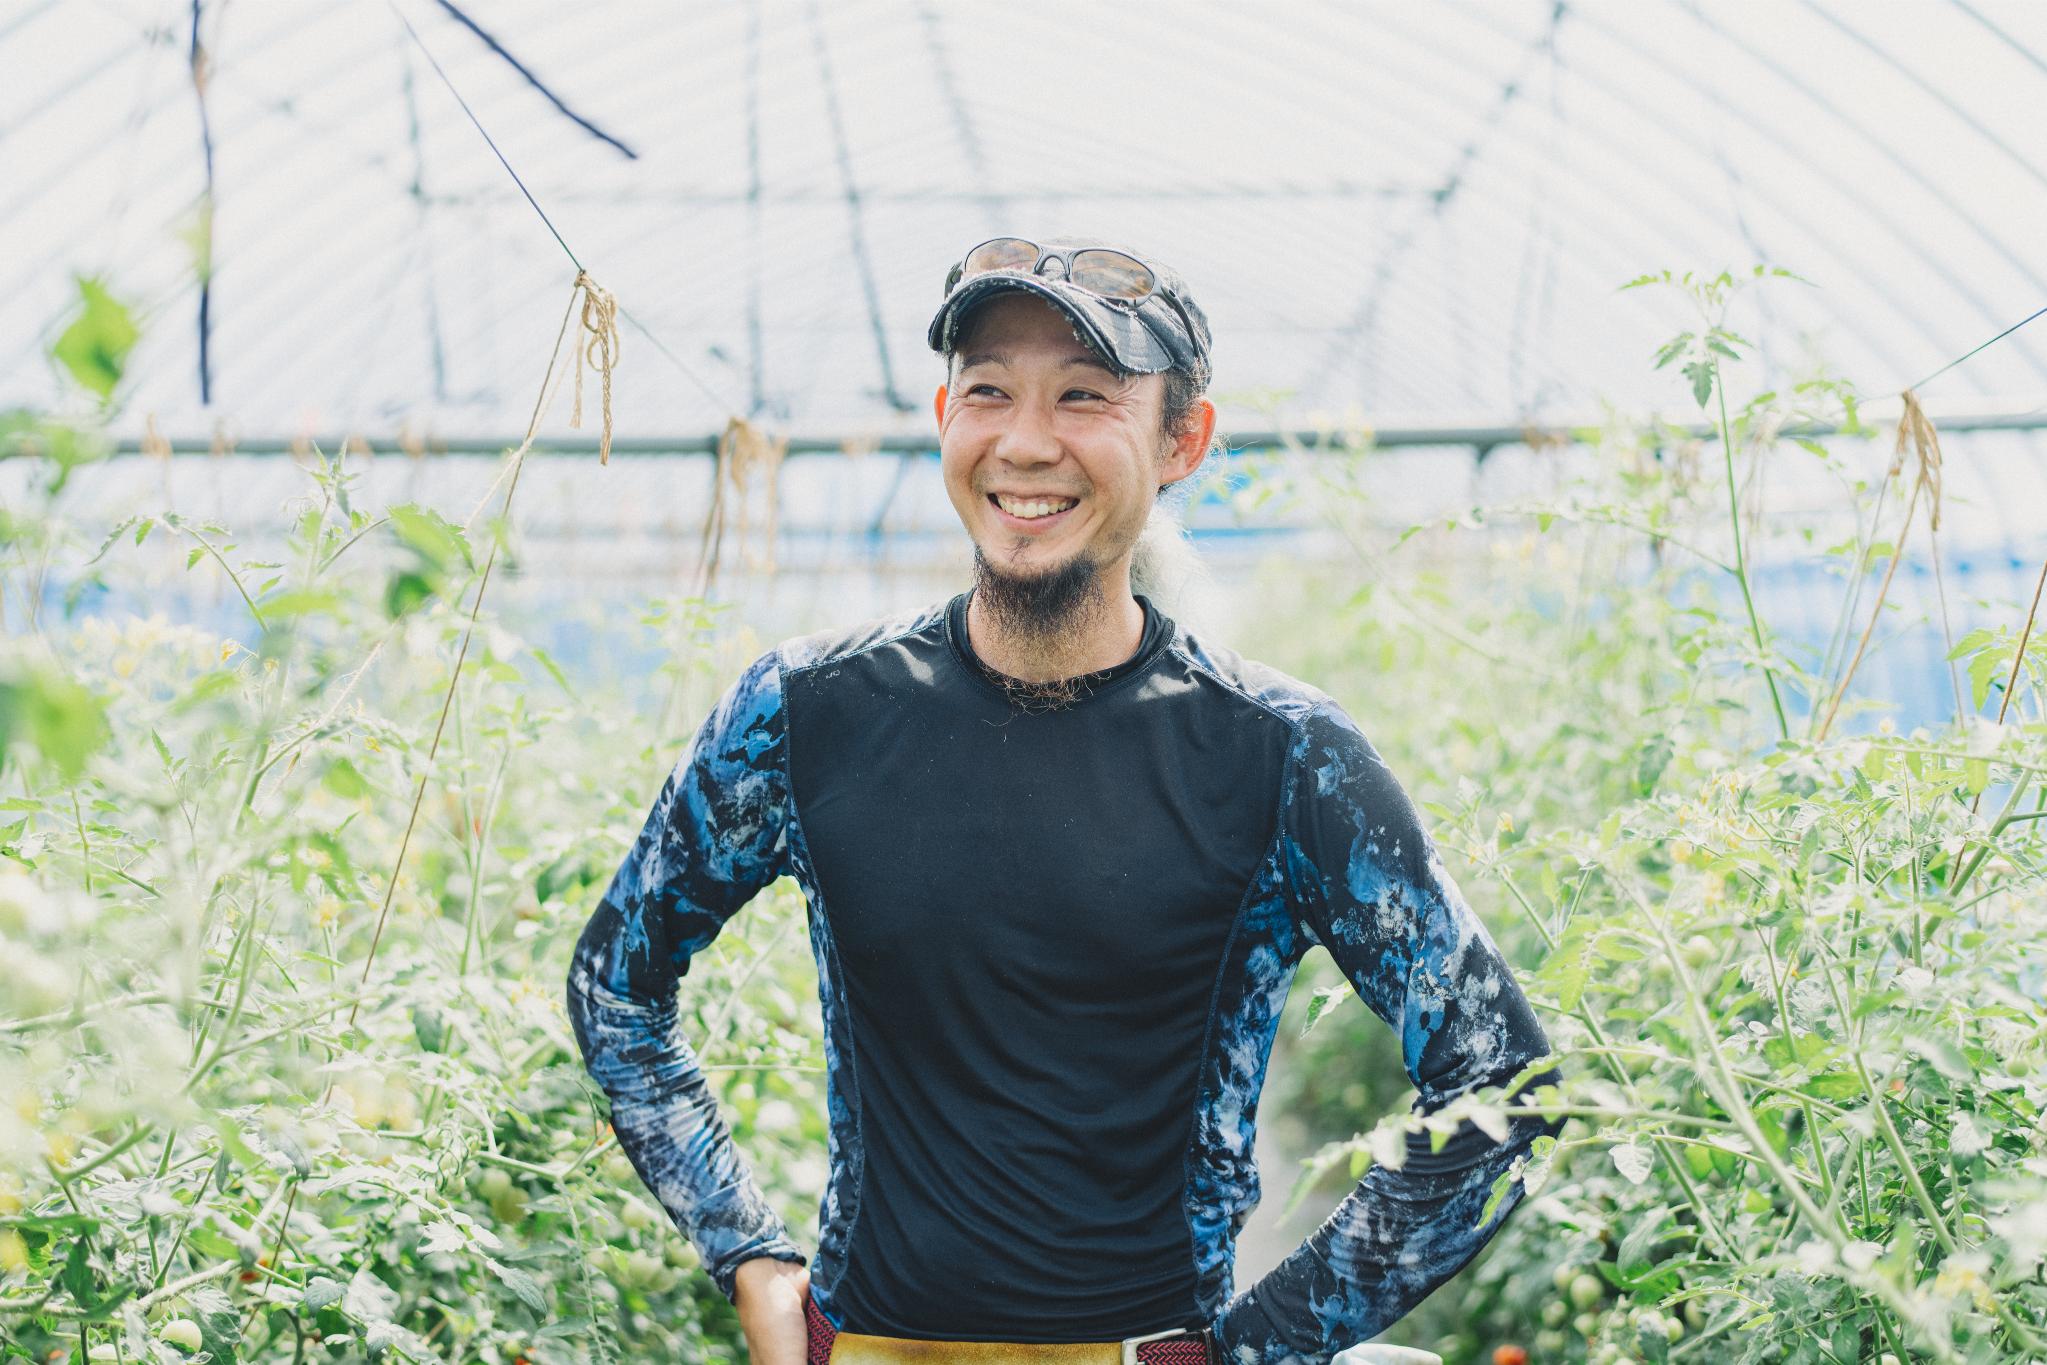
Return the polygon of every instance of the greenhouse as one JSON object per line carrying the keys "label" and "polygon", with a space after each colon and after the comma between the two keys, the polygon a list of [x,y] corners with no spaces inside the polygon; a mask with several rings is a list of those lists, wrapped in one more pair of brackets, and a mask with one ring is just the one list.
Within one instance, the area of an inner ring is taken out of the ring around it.
{"label": "greenhouse", "polygon": [[1162,4],[440,0],[0,0],[0,620],[0,1362],[760,1362],[764,1365],[1482,1365],[2047,1363],[2047,146],[2047,11],[2024,0]]}

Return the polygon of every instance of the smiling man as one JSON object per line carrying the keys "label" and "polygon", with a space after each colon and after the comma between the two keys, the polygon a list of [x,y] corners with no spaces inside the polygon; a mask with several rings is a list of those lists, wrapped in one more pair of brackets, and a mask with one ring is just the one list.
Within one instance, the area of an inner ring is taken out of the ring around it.
{"label": "smiling man", "polygon": [[[1085,1365],[1319,1362],[1380,1332],[1472,1259],[1521,1196],[1516,1182],[1481,1219],[1496,1181],[1560,1124],[1521,1107],[1549,1045],[1508,965],[1444,868],[1408,797],[1349,715],[1320,690],[1187,631],[1132,588],[1132,558],[1161,493],[1201,465],[1213,433],[1207,321],[1177,277],[1157,262],[1095,241],[998,238],[954,266],[929,341],[949,362],[935,405],[945,486],[975,549],[972,588],[920,612],[788,640],[752,661],[702,724],[581,936],[569,972],[569,1013],[590,1071],[608,1093],[620,1145],[736,1307],[755,1363]],[[1233,1292],[1234,1239],[1261,1195],[1252,1142],[1266,1063],[1297,964],[1311,945],[1326,948],[1365,1004],[1398,1033],[1419,1114],[1483,1087],[1523,1082],[1496,1122],[1463,1122],[1440,1150],[1415,1132],[1400,1167],[1375,1166],[1301,1247],[1243,1292]],[[824,1022],[830,1164],[814,1267],[755,1185],[678,1021],[677,982],[735,911],[782,874],[806,895]]]}

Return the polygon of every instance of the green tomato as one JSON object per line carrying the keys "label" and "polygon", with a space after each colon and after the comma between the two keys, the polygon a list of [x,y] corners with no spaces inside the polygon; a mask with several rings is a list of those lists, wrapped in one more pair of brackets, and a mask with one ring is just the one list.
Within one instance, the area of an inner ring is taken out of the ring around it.
{"label": "green tomato", "polygon": [[508,1225],[516,1224],[522,1221],[526,1214],[527,1196],[522,1190],[512,1188],[500,1196],[491,1198],[490,1202],[493,1213],[499,1222]]}
{"label": "green tomato", "polygon": [[1683,956],[1688,965],[1696,968],[1708,965],[1718,956],[1718,949],[1711,939],[1702,934],[1696,934],[1689,937],[1683,946]]}
{"label": "green tomato", "polygon": [[1604,1287],[1597,1277],[1589,1273],[1581,1272],[1573,1278],[1569,1291],[1573,1304],[1580,1309],[1589,1309],[1604,1297]]}
{"label": "green tomato", "polygon": [[1551,1299],[1545,1303],[1541,1315],[1541,1321],[1545,1326],[1554,1327],[1560,1325],[1569,1314],[1569,1307],[1562,1299]]}
{"label": "green tomato", "polygon": [[1560,1263],[1553,1270],[1552,1278],[1553,1286],[1557,1292],[1562,1293],[1567,1291],[1573,1278],[1577,1272],[1577,1268],[1569,1264]]}
{"label": "green tomato", "polygon": [[202,1334],[197,1322],[184,1318],[166,1320],[157,1333],[161,1339],[189,1353],[198,1351],[202,1345]]}
{"label": "green tomato", "polygon": [[644,1230],[655,1225],[657,1221],[653,1212],[647,1205],[628,1193],[621,1198],[620,1217],[627,1228],[635,1230]]}
{"label": "green tomato", "polygon": [[509,1174],[501,1168],[492,1167],[485,1170],[479,1178],[477,1187],[486,1199],[496,1201],[511,1191],[513,1187]]}

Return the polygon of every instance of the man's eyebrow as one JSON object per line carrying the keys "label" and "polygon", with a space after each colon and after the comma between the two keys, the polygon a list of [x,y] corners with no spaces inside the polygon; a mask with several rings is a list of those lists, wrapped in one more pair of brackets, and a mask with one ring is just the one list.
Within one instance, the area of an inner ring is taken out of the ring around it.
{"label": "man's eyebrow", "polygon": [[[959,369],[963,372],[978,365],[993,364],[1007,367],[1013,365],[1014,361],[1011,353],[996,351],[971,353],[962,358]],[[1086,368],[1112,375],[1116,373],[1094,356],[1083,354],[1076,354],[1066,358],[1061,368]]]}

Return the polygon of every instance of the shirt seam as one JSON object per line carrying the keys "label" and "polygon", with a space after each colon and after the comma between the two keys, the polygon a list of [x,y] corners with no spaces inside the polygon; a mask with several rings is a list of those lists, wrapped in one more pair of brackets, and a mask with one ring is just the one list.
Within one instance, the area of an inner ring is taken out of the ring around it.
{"label": "shirt seam", "polygon": [[[943,626],[946,608],[941,607],[932,619],[924,619],[929,607],[922,611],[899,631],[843,652],[829,653],[804,663],[787,665],[784,675],[809,672],[830,663],[841,663],[883,646],[929,630],[935,625]],[[778,645],[776,652],[779,667],[783,666],[787,659]]]}
{"label": "shirt seam", "polygon": [[[847,1079],[852,1083],[853,1140],[859,1164],[852,1194],[853,1214],[847,1225],[832,1289],[836,1290],[851,1264],[854,1237],[863,1209],[868,1164],[864,1135],[864,1097],[859,1086],[856,1030],[848,994],[843,989],[844,978],[836,935],[831,932],[822,880],[810,855],[810,847],[801,819],[793,765],[795,726],[792,691],[786,686],[789,677],[816,665],[785,668],[786,658],[778,647],[775,655],[784,717],[783,770],[788,792],[788,820],[796,840],[791,846],[791,869],[795,869],[795,847],[800,844],[810,871],[815,898],[811,908],[824,922],[832,960],[820,967],[838,977],[840,1013],[845,1022]],[[873,648],[917,632],[915,623],[900,633],[866,647]],[[822,1254],[823,1227],[817,1231]],[[839,657],[853,657],[864,648]],[[827,1188],[832,1176],[827,1172]]]}
{"label": "shirt seam", "polygon": [[[1176,641],[1161,653],[1172,652],[1228,689],[1282,722],[1286,733],[1273,833],[1266,852],[1255,867],[1238,904],[1212,982],[1201,1046],[1193,1115],[1183,1156],[1182,1214],[1187,1225],[1190,1251],[1196,1255],[1196,1294],[1200,1294],[1198,1252],[1191,1213],[1192,1162],[1200,1135],[1200,1118],[1205,1092],[1205,1071],[1213,1042],[1221,988],[1242,929],[1245,915],[1267,865],[1272,865],[1276,889],[1291,902],[1284,853],[1287,809],[1291,803],[1295,777],[1291,755],[1301,727],[1276,710],[1258,701],[1178,648]],[[1229,1247],[1230,1280],[1235,1287],[1236,1249],[1232,1235]],[[1218,1315],[1228,1307],[1228,1295],[1217,1310]],[[1255,1152],[1248,1156],[1255,1170]],[[1201,1316],[1198,1299],[1195,1305],[1197,1316]],[[1298,969],[1298,954],[1293,965]]]}

